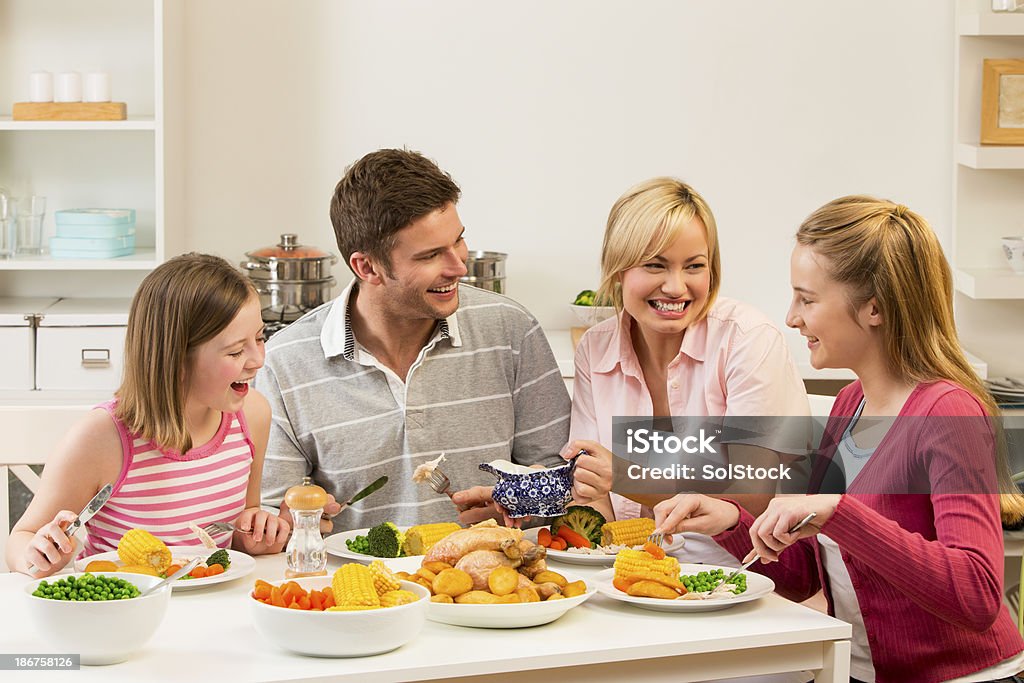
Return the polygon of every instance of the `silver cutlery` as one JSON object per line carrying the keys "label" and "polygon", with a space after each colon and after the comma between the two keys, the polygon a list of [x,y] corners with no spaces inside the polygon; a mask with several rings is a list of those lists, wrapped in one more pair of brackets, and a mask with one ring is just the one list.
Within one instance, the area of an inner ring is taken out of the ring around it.
{"label": "silver cutlery", "polygon": [[212,536],[235,531],[245,534],[252,534],[252,529],[247,530],[239,528],[232,524],[224,522],[212,522],[201,527],[202,531]]}
{"label": "silver cutlery", "polygon": [[[90,520],[103,506],[109,498],[112,492],[112,484],[108,483],[90,500],[74,521],[69,524],[64,530],[67,537],[73,541],[74,536],[84,524]],[[39,572],[37,567],[30,563],[27,568],[30,574],[35,575]]]}
{"label": "silver cutlery", "polygon": [[[761,558],[756,555],[722,580],[718,585],[722,585],[730,583],[743,571]],[[812,512],[788,530],[788,533],[794,533],[802,528],[817,516]]]}
{"label": "silver cutlery", "polygon": [[168,577],[147,589],[141,591],[139,597],[143,597],[150,594],[188,574],[204,559],[200,557],[195,557]]}

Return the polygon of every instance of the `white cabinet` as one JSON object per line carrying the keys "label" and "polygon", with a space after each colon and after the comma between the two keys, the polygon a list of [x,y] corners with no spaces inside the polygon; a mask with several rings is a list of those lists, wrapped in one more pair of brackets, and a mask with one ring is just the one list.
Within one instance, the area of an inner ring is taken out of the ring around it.
{"label": "white cabinet", "polygon": [[130,299],[96,299],[74,298],[61,300],[46,309],[39,317],[36,333],[35,366],[35,386],[39,391],[92,391],[110,394],[119,386],[122,374],[125,336]]}
{"label": "white cabinet", "polygon": [[[55,210],[87,207],[134,208],[137,216],[136,254],[114,259],[54,259],[47,255],[0,260],[0,296],[42,295],[62,297],[81,296],[95,285],[129,297],[145,273],[180,249],[176,237],[180,232],[181,182],[176,161],[181,144],[180,117],[176,115],[181,98],[169,84],[178,83],[180,58],[175,37],[179,20],[181,0],[143,2],[132,0],[0,0],[0,183],[19,195],[30,193],[47,196],[46,234],[53,236]],[[102,71],[111,74],[112,100],[127,102],[129,120],[96,122],[58,121],[14,121],[11,115],[13,102],[29,100],[29,73],[36,71]]]}
{"label": "white cabinet", "polygon": [[1024,276],[1012,274],[1002,254],[1000,240],[1003,236],[1024,234],[1024,146],[979,145],[983,59],[1024,58],[1024,14],[993,13],[990,0],[957,0],[954,72],[954,86],[953,255],[958,329],[964,346],[988,362],[994,375],[1024,373],[1024,357],[1021,353],[1020,339],[1024,333]]}
{"label": "white cabinet", "polygon": [[34,389],[35,345],[35,322],[41,313],[56,303],[56,299],[40,299],[18,298],[16,299],[0,299],[0,390],[25,391]]}

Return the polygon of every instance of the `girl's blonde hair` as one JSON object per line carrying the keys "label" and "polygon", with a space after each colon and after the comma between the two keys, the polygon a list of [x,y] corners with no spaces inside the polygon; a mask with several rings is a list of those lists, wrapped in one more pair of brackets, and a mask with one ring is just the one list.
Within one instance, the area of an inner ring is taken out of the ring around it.
{"label": "girl's blonde hair", "polygon": [[184,412],[192,364],[192,352],[200,345],[216,336],[232,322],[240,310],[256,293],[252,283],[224,259],[211,255],[188,253],[171,259],[160,265],[142,281],[132,301],[126,332],[123,381],[115,394],[118,400],[115,414],[132,433],[153,441],[161,449],[182,453],[193,447]]}
{"label": "girl's blonde hair", "polygon": [[[831,279],[849,287],[851,312],[874,297],[882,314],[883,345],[890,371],[904,381],[915,384],[945,379],[964,387],[981,402],[991,417],[998,418],[1001,411],[967,360],[959,343],[953,315],[953,282],[951,270],[936,236],[925,219],[905,206],[867,196],[847,196],[829,202],[811,214],[800,227],[796,236],[797,243],[810,248],[825,258]],[[1011,480],[1002,431],[996,423],[997,445],[997,468],[1004,521],[1011,523],[1024,516],[1024,498]]]}
{"label": "girl's blonde hair", "polygon": [[643,263],[669,248],[675,242],[684,226],[696,217],[704,224],[708,249],[710,285],[707,300],[697,314],[696,320],[703,319],[714,302],[720,287],[720,261],[716,221],[705,199],[686,183],[671,177],[658,177],[640,183],[627,190],[614,204],[609,215],[604,236],[601,261],[602,277],[597,297],[601,301],[610,303],[622,311],[621,273]]}

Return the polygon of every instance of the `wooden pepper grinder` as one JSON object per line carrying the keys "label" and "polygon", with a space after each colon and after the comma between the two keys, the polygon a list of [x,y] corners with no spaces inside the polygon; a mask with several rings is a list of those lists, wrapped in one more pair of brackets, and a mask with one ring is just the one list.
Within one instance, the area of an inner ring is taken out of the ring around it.
{"label": "wooden pepper grinder", "polygon": [[321,487],[312,483],[311,478],[306,475],[300,485],[289,488],[284,499],[291,512],[293,523],[293,532],[286,549],[287,569],[285,573],[288,578],[326,575],[327,552],[324,540],[320,532],[320,521],[328,499],[326,491]]}

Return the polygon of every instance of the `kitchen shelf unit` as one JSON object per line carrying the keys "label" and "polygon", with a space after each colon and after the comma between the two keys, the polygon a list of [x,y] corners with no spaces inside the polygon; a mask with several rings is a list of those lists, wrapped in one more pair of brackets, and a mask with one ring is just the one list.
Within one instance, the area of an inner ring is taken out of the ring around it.
{"label": "kitchen shelf unit", "polygon": [[[0,296],[131,296],[144,274],[181,250],[183,193],[181,169],[181,52],[177,36],[181,36],[182,4],[179,0],[89,0],[0,0],[0,183],[18,195],[37,194],[47,196],[46,237],[54,235],[54,212],[61,209],[95,207],[136,209],[136,251],[133,255],[111,259],[55,259],[49,256],[18,256],[0,262]],[[104,71],[111,75],[113,100],[127,102],[129,118],[123,121],[14,121],[10,113],[14,102],[28,100],[29,73],[36,70],[81,72]],[[111,273],[101,278],[90,273]]]}
{"label": "kitchen shelf unit", "polygon": [[1002,252],[1000,240],[1003,236],[1024,234],[1024,146],[979,145],[981,112],[982,66],[985,59],[1024,58],[1024,14],[992,12],[990,0],[957,0],[954,43],[954,102],[952,247],[957,323],[963,345],[989,363],[991,375],[1024,375],[1024,357],[1019,352],[1019,340],[1024,334],[1024,276],[1016,275],[1008,266]]}

